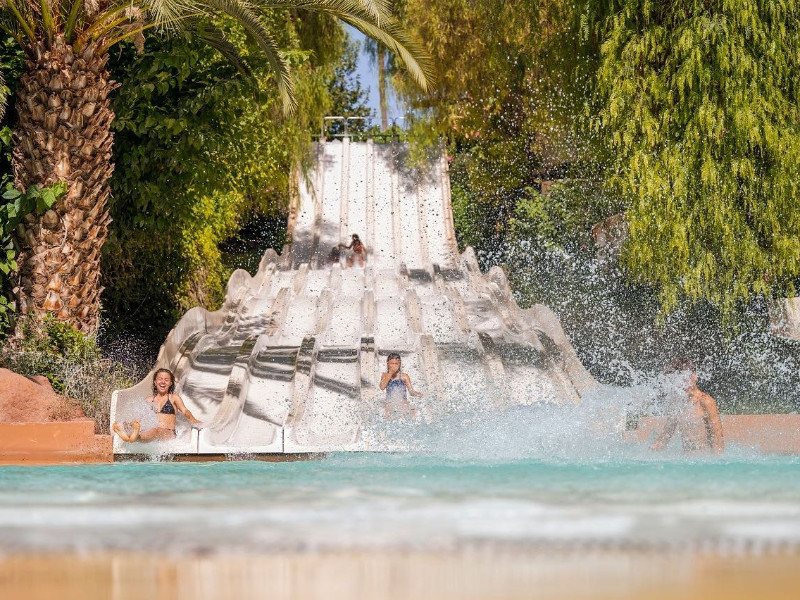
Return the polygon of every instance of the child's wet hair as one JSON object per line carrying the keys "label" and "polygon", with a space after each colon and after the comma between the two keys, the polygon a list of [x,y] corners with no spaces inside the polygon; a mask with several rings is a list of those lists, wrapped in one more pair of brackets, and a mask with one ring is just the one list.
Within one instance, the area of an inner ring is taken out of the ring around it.
{"label": "child's wet hair", "polygon": [[168,369],[164,368],[160,368],[154,373],[152,387],[153,393],[155,396],[158,392],[155,382],[159,374],[164,373],[169,374],[170,378],[170,386],[168,390],[168,394],[173,394],[175,390],[175,378],[173,373]]}
{"label": "child's wet hair", "polygon": [[387,357],[387,363],[391,360],[401,360],[401,358],[400,354],[396,353],[390,353]]}

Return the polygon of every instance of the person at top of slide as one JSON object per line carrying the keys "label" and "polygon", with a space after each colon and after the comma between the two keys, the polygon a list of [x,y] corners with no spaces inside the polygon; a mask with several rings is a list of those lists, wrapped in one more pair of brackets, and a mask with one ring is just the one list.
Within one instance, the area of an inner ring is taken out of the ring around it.
{"label": "person at top of slide", "polygon": [[352,251],[352,255],[347,257],[347,267],[353,266],[353,265],[357,256],[359,261],[359,266],[364,267],[366,260],[367,249],[361,241],[358,234],[353,233],[350,245],[345,245],[340,243],[338,247],[347,249]]}
{"label": "person at top of slide", "polygon": [[667,404],[667,412],[665,424],[650,448],[654,450],[663,450],[677,430],[681,435],[684,452],[691,453],[712,452],[720,455],[724,449],[722,424],[717,405],[713,398],[699,389],[697,385],[698,377],[695,364],[686,357],[672,360],[666,372],[671,377],[662,396]]}
{"label": "person at top of slide", "polygon": [[157,426],[143,431],[138,420],[127,423],[114,423],[113,431],[125,442],[164,440],[174,439],[176,434],[176,416],[179,412],[193,425],[199,425],[200,421],[196,419],[185,405],[181,398],[174,393],[175,387],[175,378],[170,370],[162,368],[156,371],[153,378],[153,396],[146,399],[157,416]]}
{"label": "person at top of slide", "polygon": [[412,417],[416,416],[416,410],[408,401],[408,395],[419,397],[424,396],[421,392],[414,390],[409,376],[401,371],[401,356],[396,353],[390,353],[387,358],[387,371],[382,374],[379,386],[381,390],[386,390],[386,395],[384,406],[384,411],[387,419],[391,418],[394,413],[408,414]]}

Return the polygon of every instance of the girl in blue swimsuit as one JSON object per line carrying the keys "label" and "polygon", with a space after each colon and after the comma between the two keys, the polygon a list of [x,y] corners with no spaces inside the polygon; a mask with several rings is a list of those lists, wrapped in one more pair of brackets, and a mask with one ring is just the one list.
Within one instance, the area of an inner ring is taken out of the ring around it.
{"label": "girl in blue swimsuit", "polygon": [[396,353],[390,353],[387,358],[387,372],[383,373],[379,385],[380,389],[386,391],[386,399],[384,405],[385,415],[388,420],[395,413],[410,414],[413,418],[416,414],[416,410],[408,401],[408,395],[416,397],[422,397],[422,393],[414,390],[409,376],[401,371],[401,356]]}

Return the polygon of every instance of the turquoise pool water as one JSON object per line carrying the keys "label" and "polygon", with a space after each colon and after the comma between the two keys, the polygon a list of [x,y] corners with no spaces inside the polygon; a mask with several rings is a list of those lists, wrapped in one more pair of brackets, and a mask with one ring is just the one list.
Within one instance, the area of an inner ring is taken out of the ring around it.
{"label": "turquoise pool water", "polygon": [[540,547],[690,549],[737,553],[800,549],[800,459],[759,457],[710,459],[706,461],[623,459],[590,462],[534,459],[483,461],[430,456],[357,454],[330,456],[322,460],[286,463],[248,461],[204,464],[159,462],[63,467],[0,467],[0,552],[128,550],[180,552],[251,552],[396,548],[440,550],[511,544]]}

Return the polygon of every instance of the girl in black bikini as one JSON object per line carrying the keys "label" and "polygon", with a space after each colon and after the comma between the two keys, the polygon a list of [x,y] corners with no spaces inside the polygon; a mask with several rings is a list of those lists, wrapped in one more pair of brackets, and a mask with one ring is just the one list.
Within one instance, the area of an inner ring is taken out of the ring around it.
{"label": "girl in black bikini", "polygon": [[183,414],[192,425],[200,423],[192,414],[181,399],[174,394],[175,382],[173,373],[167,369],[158,369],[155,373],[153,379],[153,396],[146,400],[157,414],[158,424],[155,428],[140,432],[140,423],[136,421],[130,423],[130,434],[126,429],[126,424],[114,423],[113,430],[125,442],[164,440],[175,438],[176,412]]}

